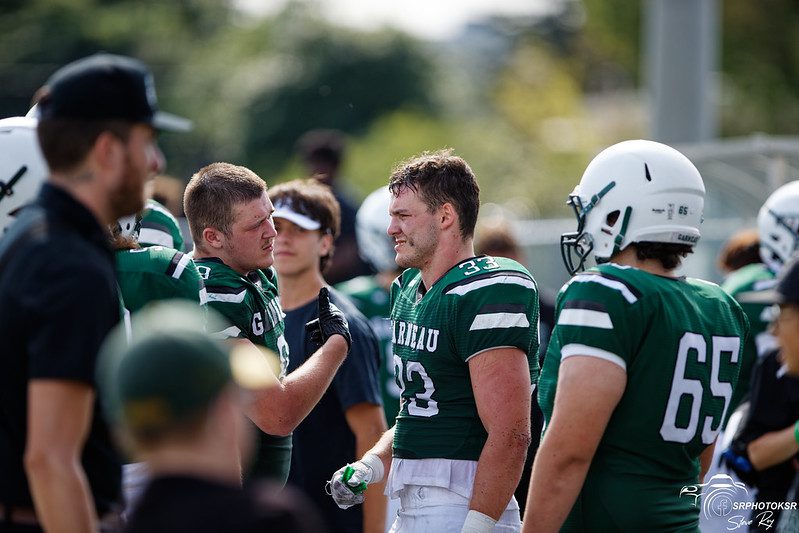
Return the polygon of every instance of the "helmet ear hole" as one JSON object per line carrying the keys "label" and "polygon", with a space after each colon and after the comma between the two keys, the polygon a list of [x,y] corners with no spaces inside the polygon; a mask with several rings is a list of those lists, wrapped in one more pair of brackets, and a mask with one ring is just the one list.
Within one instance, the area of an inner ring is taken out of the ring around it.
{"label": "helmet ear hole", "polygon": [[606,225],[609,227],[613,227],[618,220],[618,219],[620,215],[620,210],[615,210],[607,215],[606,218]]}

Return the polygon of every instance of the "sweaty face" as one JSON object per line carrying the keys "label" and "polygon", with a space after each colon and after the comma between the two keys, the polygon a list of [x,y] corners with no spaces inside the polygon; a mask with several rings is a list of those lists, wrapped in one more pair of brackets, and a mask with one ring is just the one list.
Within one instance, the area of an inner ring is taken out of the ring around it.
{"label": "sweaty face", "polygon": [[276,232],[271,217],[274,207],[264,191],[259,198],[246,202],[238,203],[233,206],[233,222],[230,227],[229,234],[224,236],[223,250],[225,263],[239,273],[244,274],[254,270],[267,268],[272,265],[274,260],[273,251]]}
{"label": "sweaty face", "polygon": [[112,197],[112,206],[115,212],[115,218],[131,215],[141,211],[144,206],[144,186],[147,181],[164,168],[165,162],[164,157],[156,142],[156,132],[151,127],[144,125],[135,125],[131,130],[130,136],[125,144],[125,161],[118,187]]}
{"label": "sweaty face", "polygon": [[416,192],[404,186],[392,200],[389,209],[391,220],[387,233],[395,240],[396,264],[402,268],[422,268],[430,262],[438,244],[439,232],[436,213],[431,213],[425,204]]}
{"label": "sweaty face", "polygon": [[277,233],[275,241],[274,262],[275,268],[280,276],[298,276],[318,268],[320,259],[328,250],[324,237],[319,230],[307,230],[283,218],[275,218],[275,226]]}
{"label": "sweaty face", "polygon": [[788,368],[788,373],[795,377],[799,376],[799,305],[795,304],[781,304],[780,311],[774,323],[774,333],[779,344],[783,361]]}

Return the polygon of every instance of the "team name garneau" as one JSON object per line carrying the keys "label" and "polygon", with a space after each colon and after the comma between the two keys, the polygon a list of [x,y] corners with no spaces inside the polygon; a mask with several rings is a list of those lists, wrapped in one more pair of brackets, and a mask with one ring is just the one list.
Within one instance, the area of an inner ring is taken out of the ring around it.
{"label": "team name garneau", "polygon": [[267,330],[272,330],[279,323],[282,318],[282,311],[276,299],[268,301],[265,311],[266,315],[267,328],[264,327],[264,319],[261,315],[261,312],[257,312],[253,315],[252,322],[252,330],[255,335],[262,335]]}
{"label": "team name garneau", "polygon": [[429,352],[435,352],[438,346],[439,330],[403,321],[392,321],[392,343],[395,345],[402,345],[407,346],[416,350],[425,350]]}

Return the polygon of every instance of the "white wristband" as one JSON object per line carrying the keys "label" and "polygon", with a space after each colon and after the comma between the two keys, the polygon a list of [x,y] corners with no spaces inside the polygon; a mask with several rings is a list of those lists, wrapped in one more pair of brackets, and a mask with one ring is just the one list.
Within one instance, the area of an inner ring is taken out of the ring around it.
{"label": "white wristband", "polygon": [[382,461],[378,455],[371,453],[367,453],[361,458],[361,462],[371,469],[372,475],[368,483],[378,483],[383,479],[384,473],[384,466]]}
{"label": "white wristband", "polygon": [[497,521],[490,517],[476,510],[469,510],[462,528],[461,533],[490,533],[492,532]]}

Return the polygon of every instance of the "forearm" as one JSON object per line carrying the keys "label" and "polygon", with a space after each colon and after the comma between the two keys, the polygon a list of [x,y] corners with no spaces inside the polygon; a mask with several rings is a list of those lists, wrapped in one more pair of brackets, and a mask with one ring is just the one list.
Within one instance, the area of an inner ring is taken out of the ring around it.
{"label": "forearm", "polygon": [[46,532],[71,532],[80,533],[96,531],[98,522],[88,482],[77,458],[71,461],[52,454],[42,453],[34,453],[26,456],[25,466],[38,519]]}
{"label": "forearm", "polygon": [[387,479],[392,460],[392,452],[395,426],[391,426],[393,427],[384,432],[375,445],[368,449],[366,453],[370,453],[378,456],[383,463],[385,475]]}
{"label": "forearm", "polygon": [[799,445],[795,437],[795,426],[793,425],[781,430],[767,433],[749,443],[747,448],[750,461],[756,470],[762,470],[789,460],[793,456],[799,451]]}
{"label": "forearm", "polygon": [[520,479],[530,440],[529,431],[521,430],[517,431],[507,430],[498,435],[490,433],[480,455],[474,482],[472,496],[469,508],[480,512],[496,520],[501,516],[511,499]]}
{"label": "forearm", "polygon": [[582,460],[564,451],[560,445],[545,437],[543,442],[537,453],[530,482],[526,506],[525,518],[529,518],[523,523],[523,533],[545,533],[558,531],[564,522],[575,502],[583,485],[591,460]]}
{"label": "forearm", "polygon": [[[365,500],[362,507],[363,515],[363,533],[383,533],[385,530],[387,498],[384,494],[385,482],[385,476],[381,482],[370,484],[365,494]],[[356,435],[356,457],[360,458],[374,446],[379,439],[374,437]],[[387,467],[384,471],[388,471]]]}
{"label": "forearm", "polygon": [[345,359],[348,349],[346,341],[340,335],[334,335],[302,365],[283,379],[279,386],[261,391],[248,409],[248,416],[265,432],[276,435],[289,435],[309,413],[319,401],[330,384],[336,372]]}

